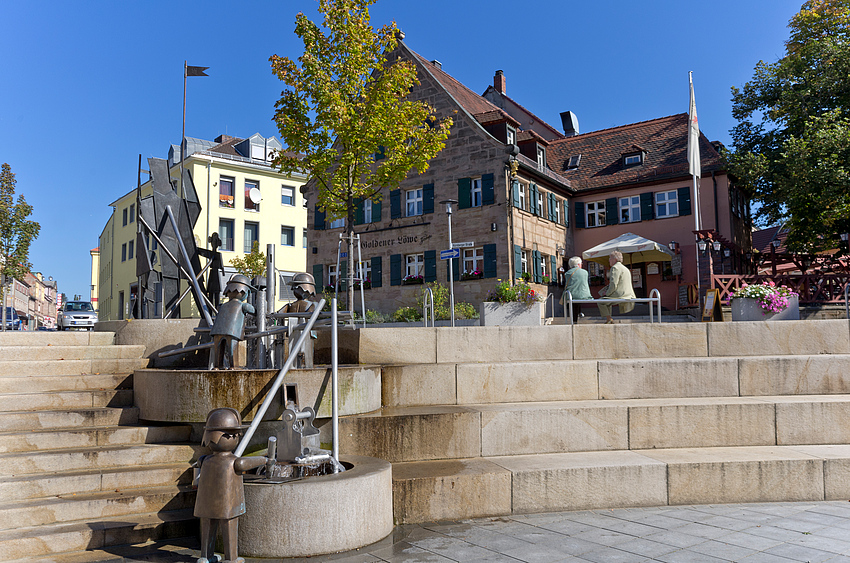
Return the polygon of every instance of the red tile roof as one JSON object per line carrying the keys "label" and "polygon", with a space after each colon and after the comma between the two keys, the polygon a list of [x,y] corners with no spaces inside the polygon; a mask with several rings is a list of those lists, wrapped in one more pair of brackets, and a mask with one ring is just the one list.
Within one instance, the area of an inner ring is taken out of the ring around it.
{"label": "red tile roof", "polygon": [[[548,149],[547,159],[550,167],[570,180],[573,189],[579,191],[597,188],[618,186],[688,176],[687,143],[688,114],[684,113],[666,117],[583,134],[552,141]],[[715,148],[703,134],[699,141],[703,176],[710,172],[726,169],[723,161]],[[635,153],[636,149],[646,152],[644,164],[624,167],[622,163],[622,154]],[[567,169],[570,157],[582,154],[580,166],[574,169]]]}
{"label": "red tile roof", "polygon": [[465,86],[433,63],[411,50],[414,55],[419,58],[421,64],[425,66],[440,83],[464,109],[466,109],[471,115],[484,114],[495,111],[501,112],[502,110],[487,100]]}
{"label": "red tile roof", "polygon": [[473,115],[480,124],[485,125],[490,123],[509,122],[516,127],[517,127],[521,124],[506,112],[500,109],[496,110],[493,110]]}

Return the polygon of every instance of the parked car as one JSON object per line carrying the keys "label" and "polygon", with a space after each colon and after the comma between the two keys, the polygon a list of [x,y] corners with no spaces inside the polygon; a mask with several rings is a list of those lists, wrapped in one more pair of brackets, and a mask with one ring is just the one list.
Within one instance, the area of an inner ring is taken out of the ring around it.
{"label": "parked car", "polygon": [[97,314],[90,302],[80,301],[67,301],[57,316],[57,329],[61,331],[73,328],[84,328],[91,331],[97,321]]}
{"label": "parked car", "polygon": [[[10,306],[6,306],[6,330],[21,330],[21,321],[18,315],[16,310]],[[0,309],[0,313],[3,311]],[[2,322],[1,318],[0,322]]]}

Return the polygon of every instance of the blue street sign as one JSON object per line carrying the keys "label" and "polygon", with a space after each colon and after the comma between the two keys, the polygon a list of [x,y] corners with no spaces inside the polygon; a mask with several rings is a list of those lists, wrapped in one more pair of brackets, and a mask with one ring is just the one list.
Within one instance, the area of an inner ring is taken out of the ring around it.
{"label": "blue street sign", "polygon": [[446,260],[455,258],[459,258],[460,254],[460,249],[456,248],[452,248],[454,249],[440,250],[440,260]]}
{"label": "blue street sign", "polygon": [[340,255],[341,258],[347,258],[347,252],[341,252]]}

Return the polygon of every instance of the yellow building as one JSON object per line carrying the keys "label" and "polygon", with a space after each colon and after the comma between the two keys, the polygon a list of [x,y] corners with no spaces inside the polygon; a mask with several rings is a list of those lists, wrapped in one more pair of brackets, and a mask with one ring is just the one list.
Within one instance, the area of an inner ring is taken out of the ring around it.
{"label": "yellow building", "polygon": [[[236,271],[229,263],[234,258],[249,253],[254,242],[258,242],[261,251],[265,252],[267,244],[275,244],[275,265],[279,275],[276,309],[293,299],[285,283],[292,274],[306,270],[306,228],[307,214],[300,188],[307,179],[303,175],[285,176],[271,166],[273,151],[282,150],[279,141],[256,134],[246,140],[223,135],[213,141],[185,138],[185,169],[190,172],[202,209],[194,228],[195,242],[198,248],[209,248],[208,239],[216,231],[222,240],[221,251],[226,280]],[[136,275],[137,191],[133,189],[109,205],[114,209],[99,238],[98,272],[93,272],[92,284],[96,285],[100,321],[132,318],[139,285]],[[168,165],[175,186],[180,175],[180,145],[172,145],[169,151]],[[180,317],[199,317],[192,299],[188,296],[181,304]],[[149,251],[158,271],[161,260],[169,260],[153,240],[149,240]],[[162,291],[155,291],[157,316],[162,314]],[[144,198],[152,193],[150,180],[141,185],[141,194]],[[201,257],[202,266],[208,261]]]}

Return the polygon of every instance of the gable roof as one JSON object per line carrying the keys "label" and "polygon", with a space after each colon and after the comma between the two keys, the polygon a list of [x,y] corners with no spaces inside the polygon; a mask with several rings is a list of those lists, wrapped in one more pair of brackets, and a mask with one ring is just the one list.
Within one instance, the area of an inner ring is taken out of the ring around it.
{"label": "gable roof", "polygon": [[481,96],[489,100],[489,96],[497,97],[502,99],[502,104],[506,101],[515,106],[536,124],[550,132],[550,133],[554,139],[559,139],[564,137],[564,134],[544,120],[541,119],[528,109],[506,94],[499,91],[491,85],[485,91]]}
{"label": "gable roof", "polygon": [[[553,170],[569,179],[574,190],[580,191],[598,188],[621,186],[688,176],[687,143],[688,113],[684,113],[661,118],[578,135],[552,141],[548,149],[548,161]],[[725,164],[714,146],[701,133],[699,145],[703,175],[716,171],[725,170]],[[623,167],[622,154],[635,153],[637,149],[645,152],[644,162],[640,165]],[[568,169],[570,156],[582,155],[580,167]]]}

